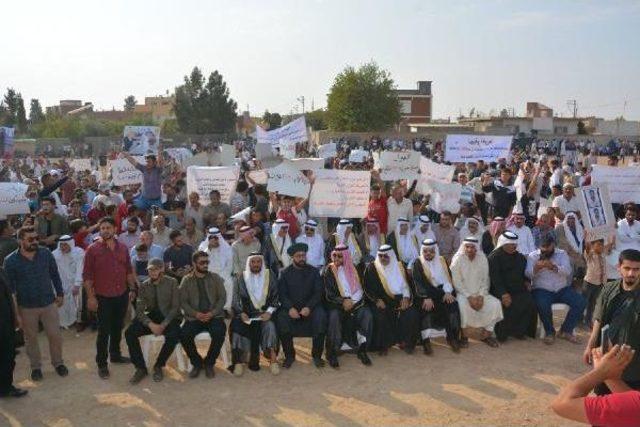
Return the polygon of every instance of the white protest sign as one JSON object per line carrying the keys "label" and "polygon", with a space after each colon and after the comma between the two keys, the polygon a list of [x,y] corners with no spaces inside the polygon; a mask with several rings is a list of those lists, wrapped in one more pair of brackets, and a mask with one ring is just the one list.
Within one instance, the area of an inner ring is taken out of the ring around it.
{"label": "white protest sign", "polygon": [[122,150],[128,152],[133,155],[144,155],[148,153],[157,153],[160,140],[160,127],[156,126],[125,126],[123,132]]}
{"label": "white protest sign", "polygon": [[368,159],[369,155],[368,151],[362,150],[352,150],[349,155],[349,162],[356,163],[364,163]]}
{"label": "white protest sign", "polygon": [[612,203],[624,203],[630,201],[636,203],[640,203],[640,168],[634,167],[618,167],[612,166],[592,165],[591,182],[594,185],[607,184],[609,188],[609,194]]}
{"label": "white protest sign", "polygon": [[[220,146],[220,166],[232,166],[235,162],[235,157],[236,151],[233,145],[224,144]],[[212,166],[217,166],[216,164]]]}
{"label": "white protest sign", "polygon": [[371,175],[370,171],[323,170],[315,171],[315,182],[310,193],[309,215],[313,217],[362,218],[367,217],[370,192],[370,183]]}
{"label": "white protest sign", "polygon": [[280,156],[287,159],[294,159],[296,156],[296,143],[294,142],[283,142],[276,145],[278,146]]}
{"label": "white protest sign", "polygon": [[28,185],[21,183],[8,183],[4,182],[0,184],[0,219],[4,219],[7,215],[22,214],[26,214],[30,212],[29,205],[29,201],[26,195],[28,189]]}
{"label": "white protest sign", "polygon": [[199,194],[201,200],[209,200],[209,193],[213,190],[219,190],[222,202],[228,203],[235,192],[235,190],[239,175],[239,168],[235,167],[213,167],[191,166],[187,168],[187,193],[196,192]]}
{"label": "white protest sign", "polygon": [[[143,173],[137,169],[126,159],[116,159],[111,161],[111,165],[112,181],[114,185],[119,186],[138,184],[143,182]],[[144,157],[140,156],[135,156],[134,159],[140,164],[144,165],[146,161]]]}
{"label": "white protest sign", "polygon": [[295,197],[301,197],[305,198],[309,195],[310,185],[309,180],[299,171],[284,163],[283,163],[278,166],[268,170],[268,179],[267,190],[270,192],[277,192],[282,195],[287,195]]}
{"label": "white protest sign", "polygon": [[577,194],[580,204],[581,217],[585,229],[588,233],[588,241],[603,239],[607,244],[611,236],[615,234],[616,221],[609,195],[609,189],[607,184],[598,184],[579,188]]}
{"label": "white protest sign", "polygon": [[91,163],[91,159],[87,158],[82,158],[78,159],[72,159],[69,165],[73,169],[78,172],[80,171],[93,170]]}
{"label": "white protest sign", "polygon": [[268,131],[265,130],[259,126],[256,126],[256,135],[258,143],[266,143],[273,144],[305,142],[308,141],[307,131],[305,117],[303,116],[279,128]]}
{"label": "white protest sign", "polygon": [[266,185],[268,181],[268,174],[266,170],[254,170],[247,172],[247,177],[257,185]]}
{"label": "white protest sign", "polygon": [[255,146],[256,159],[260,160],[272,158],[276,157],[276,153],[272,144],[261,143],[257,143]]}
{"label": "white protest sign", "polygon": [[445,161],[452,162],[475,162],[482,159],[486,162],[494,162],[501,158],[509,158],[513,136],[475,135],[457,134],[459,135],[447,135],[445,146]]}
{"label": "white protest sign", "polygon": [[189,149],[182,147],[172,147],[164,149],[165,152],[178,163],[183,165],[186,160],[193,157],[193,153]]}
{"label": "white protest sign", "polygon": [[418,174],[420,158],[420,153],[416,151],[393,152],[389,151],[383,151],[380,156],[379,162],[380,164],[380,178],[385,181],[391,181],[414,178]]}
{"label": "white protest sign", "polygon": [[438,164],[425,157],[421,157],[419,166],[420,172],[420,177],[418,182],[417,191],[425,195],[430,193],[433,189],[430,183],[433,181],[439,182],[445,184],[451,183],[455,172],[455,166],[451,165]]}
{"label": "white protest sign", "polygon": [[458,183],[444,183],[436,181],[431,181],[430,184],[433,190],[430,200],[429,207],[438,213],[442,213],[444,211],[449,211],[453,213],[458,213],[460,209],[460,205],[459,203],[462,186]]}
{"label": "white protest sign", "polygon": [[206,152],[201,152],[191,157],[186,159],[182,163],[183,168],[187,168],[190,166],[212,166],[213,160],[213,154]]}
{"label": "white protest sign", "polygon": [[318,147],[318,157],[325,159],[335,157],[337,154],[337,147],[336,143],[327,143],[329,144],[325,144]]}
{"label": "white protest sign", "polygon": [[300,158],[298,159],[289,159],[284,162],[291,167],[295,169],[300,171],[305,170],[313,170],[324,169],[325,159],[321,158]]}

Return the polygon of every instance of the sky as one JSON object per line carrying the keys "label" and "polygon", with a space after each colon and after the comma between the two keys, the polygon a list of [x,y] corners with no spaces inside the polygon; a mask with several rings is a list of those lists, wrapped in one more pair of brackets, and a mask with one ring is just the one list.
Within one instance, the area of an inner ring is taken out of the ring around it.
{"label": "sky", "polygon": [[335,77],[346,65],[358,66],[373,60],[390,73],[398,88],[415,88],[417,80],[433,80],[433,118],[454,118],[472,109],[487,114],[513,108],[518,115],[524,115],[526,101],[537,101],[553,108],[558,115],[570,116],[567,100],[577,99],[579,116],[640,118],[640,1],[516,1],[500,0],[442,1],[420,0],[237,0],[233,1],[203,0],[27,0],[3,2],[0,74],[0,91],[13,86],[25,99],[38,98],[43,106],[55,105],[62,99],[91,100],[97,109],[122,109],[124,98],[132,93],[140,102],[146,97],[172,91],[197,64],[206,75],[217,69],[223,76],[240,111],[249,109],[253,115],[260,115],[266,110],[283,113],[303,110],[297,98],[305,96],[305,107],[326,107],[326,98]]}

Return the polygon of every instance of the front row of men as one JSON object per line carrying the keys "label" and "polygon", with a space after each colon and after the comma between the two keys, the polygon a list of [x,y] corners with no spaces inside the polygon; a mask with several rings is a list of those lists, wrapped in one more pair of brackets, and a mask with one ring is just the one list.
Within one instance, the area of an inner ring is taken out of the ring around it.
{"label": "front row of men", "polygon": [[[419,341],[426,355],[433,354],[429,338],[445,334],[452,351],[458,352],[469,344],[462,330],[469,328],[481,329],[481,339],[490,346],[497,347],[494,331],[501,342],[509,336],[521,338],[535,330],[535,305],[525,285],[526,259],[516,251],[517,235],[506,231],[500,238],[495,253],[496,262],[488,262],[475,238],[467,238],[453,257],[450,268],[438,252],[437,241],[425,238],[416,262],[408,270],[388,244],[380,246],[375,259],[367,265],[362,278],[353,262],[349,248],[339,243],[331,252],[331,261],[322,272],[306,262],[307,244],[293,243],[287,250],[292,264],[281,271],[277,279],[259,252],[247,256],[244,272],[236,278],[229,332],[232,351],[232,363],[229,369],[237,375],[242,375],[246,364],[250,370],[259,370],[260,350],[270,363],[270,371],[276,376],[279,372],[277,354],[281,343],[284,356],[283,367],[288,368],[295,362],[294,337],[312,337],[312,361],[317,368],[323,366],[323,350],[330,367],[339,368],[338,356],[346,347],[354,351],[363,365],[372,365],[367,350],[377,350],[382,357],[395,344],[410,354]],[[214,377],[214,365],[226,337],[225,310],[226,294],[223,279],[208,270],[209,261],[207,252],[198,251],[192,256],[193,271],[182,279],[180,287],[175,279],[164,275],[163,261],[156,259],[149,260],[149,277],[138,293],[137,316],[124,335],[136,370],[131,382],[136,384],[148,374],[138,338],[145,335],[164,335],[165,339],[153,369],[153,380],[160,381],[163,377],[162,369],[178,342],[183,346],[193,367],[189,375],[195,379],[203,369],[208,378]],[[203,359],[196,349],[195,336],[206,331],[211,339],[207,354]],[[500,299],[490,294],[490,279],[498,285]],[[180,328],[181,312],[185,321]]]}

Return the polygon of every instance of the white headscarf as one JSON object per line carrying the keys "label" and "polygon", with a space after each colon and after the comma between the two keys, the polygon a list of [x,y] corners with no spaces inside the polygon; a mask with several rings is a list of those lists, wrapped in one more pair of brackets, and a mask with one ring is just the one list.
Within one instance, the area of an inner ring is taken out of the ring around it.
{"label": "white headscarf", "polygon": [[296,239],[296,243],[304,243],[308,245],[307,260],[308,263],[316,267],[324,265],[324,241],[318,233],[317,229],[318,225],[316,221],[312,220],[308,220],[304,225],[304,228],[310,228],[314,230],[314,234],[311,238],[307,236],[304,230]]}
{"label": "white headscarf", "polygon": [[[353,224],[347,220],[341,219],[337,226],[336,227],[336,233],[338,237],[338,241],[337,244],[344,244],[348,245],[349,243],[350,242],[345,242],[345,238],[347,229],[353,229]],[[351,232],[350,237],[352,234]]]}
{"label": "white headscarf", "polygon": [[[374,263],[376,264],[377,270],[383,272],[389,286],[391,292],[395,295],[401,294],[405,297],[410,297],[410,290],[404,276],[401,271],[394,250],[388,245],[382,245],[379,250]],[[385,266],[380,260],[380,254],[385,254],[389,256],[390,259],[388,265]]]}
{"label": "white headscarf", "polygon": [[455,254],[453,255],[451,263],[451,268],[453,268],[454,264],[461,259],[468,259],[465,255],[465,245],[470,244],[474,245],[476,248],[476,258],[486,258],[484,253],[480,247],[479,240],[474,237],[468,237],[464,238]]}
{"label": "white headscarf", "polygon": [[[57,264],[59,274],[66,292],[71,286],[82,286],[82,275],[84,255],[84,251],[80,248],[75,246],[75,243],[72,237],[68,235],[63,235],[58,240],[57,248],[52,252]],[[70,250],[68,253],[64,253],[61,248],[62,242],[70,246]]]}
{"label": "white headscarf", "polygon": [[[411,233],[412,233],[416,247],[416,248],[420,247],[422,242],[426,239],[436,240],[435,235],[431,228],[431,221],[429,217],[425,215],[420,215],[418,223],[414,226]],[[427,232],[422,232],[420,228],[424,225],[428,226]]]}
{"label": "white headscarf", "polygon": [[[575,213],[570,211],[565,214],[565,217],[562,223],[564,229],[565,237],[572,249],[578,253],[582,253],[583,242],[584,238],[584,233],[582,225],[581,225],[577,216]],[[575,221],[575,226],[576,238],[570,229],[567,221],[569,217],[573,217]]]}
{"label": "white headscarf", "polygon": [[[399,256],[403,262],[409,264],[419,256],[416,246],[414,245],[409,227],[409,221],[405,218],[398,218],[396,225],[395,233],[395,237],[396,245]],[[403,224],[407,226],[407,231],[405,235],[400,235],[400,229]]]}
{"label": "white headscarf", "polygon": [[518,235],[511,231],[505,231],[499,236],[496,248],[498,248],[506,244],[518,244]]}
{"label": "white headscarf", "polygon": [[[215,227],[211,227],[208,231],[208,234],[204,240],[199,245],[198,250],[205,252],[210,255],[209,258],[209,270],[220,275],[226,280],[226,274],[222,271],[222,267],[227,264],[232,260],[233,254],[231,246],[228,243],[223,237],[219,229]],[[219,247],[209,247],[209,240],[214,236],[218,236]]]}
{"label": "white headscarf", "polygon": [[[453,292],[453,287],[450,281],[448,273],[444,269],[443,264],[440,258],[439,250],[436,239],[425,239],[421,245],[419,259],[423,266],[424,269],[425,265],[429,270],[433,279],[433,285],[436,286],[443,285],[444,292],[449,293]],[[424,255],[423,251],[427,248],[434,250],[435,254],[433,260],[427,260]]]}
{"label": "white headscarf", "polygon": [[[476,217],[471,217],[466,219],[465,223],[460,230],[459,235],[460,233],[460,238],[464,239],[466,237],[474,237],[480,240],[484,232],[484,227],[483,223],[481,219]],[[476,222],[478,226],[476,233],[471,233],[468,226],[470,222]]]}
{"label": "white headscarf", "polygon": [[[247,258],[243,274],[243,278],[246,285],[249,296],[253,304],[256,309],[261,309],[267,296],[265,293],[268,293],[268,283],[266,291],[265,290],[266,269],[265,266],[264,257],[258,253],[253,253]],[[252,273],[250,267],[250,261],[255,258],[260,258],[262,261],[261,271],[257,274]]]}
{"label": "white headscarf", "polygon": [[291,264],[291,259],[287,252],[292,243],[289,234],[285,233],[284,239],[280,236],[278,234],[283,227],[289,227],[289,225],[284,219],[278,219],[272,224],[272,228],[270,236],[271,241],[275,252],[278,257],[282,262],[283,266],[286,267]]}

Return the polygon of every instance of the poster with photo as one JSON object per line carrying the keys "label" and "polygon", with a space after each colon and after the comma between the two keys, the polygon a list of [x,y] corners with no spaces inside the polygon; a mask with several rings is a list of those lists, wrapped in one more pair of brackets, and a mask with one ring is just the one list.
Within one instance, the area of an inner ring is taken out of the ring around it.
{"label": "poster with photo", "polygon": [[156,126],[125,126],[123,133],[122,150],[128,152],[133,155],[145,155],[150,153],[157,154],[160,141],[160,127]]}
{"label": "poster with photo", "polygon": [[608,187],[606,184],[579,187],[578,195],[581,206],[581,214],[583,225],[588,234],[588,241],[604,239],[606,243],[615,232],[615,226],[616,222],[611,203]]}

